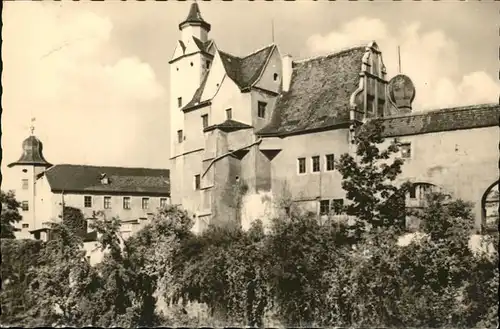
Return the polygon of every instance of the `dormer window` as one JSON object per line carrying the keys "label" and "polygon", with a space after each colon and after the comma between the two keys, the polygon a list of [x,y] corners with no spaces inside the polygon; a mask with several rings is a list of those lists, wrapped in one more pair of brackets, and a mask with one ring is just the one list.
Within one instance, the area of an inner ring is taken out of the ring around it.
{"label": "dormer window", "polygon": [[109,179],[106,174],[102,173],[104,174],[101,174],[100,178],[101,184],[105,185],[109,184]]}

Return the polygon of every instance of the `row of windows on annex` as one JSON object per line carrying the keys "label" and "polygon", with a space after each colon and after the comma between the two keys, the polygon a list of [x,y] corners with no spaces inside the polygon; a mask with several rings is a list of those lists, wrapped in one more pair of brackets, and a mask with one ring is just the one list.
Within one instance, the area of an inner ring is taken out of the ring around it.
{"label": "row of windows on annex", "polygon": [[[127,210],[131,209],[131,197],[125,196],[122,200],[122,207]],[[145,210],[150,209],[150,197],[143,197],[141,200],[141,208]],[[84,208],[93,208],[93,200],[92,196],[84,196]],[[112,205],[110,196],[104,196],[103,201],[103,209],[111,209]],[[168,198],[160,198],[160,206],[161,208],[165,207],[168,203]]]}
{"label": "row of windows on annex", "polygon": [[[334,154],[327,154],[324,158],[324,162],[326,169],[326,171],[333,171],[335,167],[335,159]],[[311,172],[315,173],[321,171],[321,165],[320,156],[312,156],[310,160],[311,166]],[[297,159],[297,166],[298,166],[297,170],[298,174],[305,174],[307,171],[307,162],[305,157],[302,157]]]}
{"label": "row of windows on annex", "polygon": [[[262,101],[258,101],[258,117],[261,118],[265,119],[266,115],[267,103]],[[208,114],[204,114],[202,115],[201,116],[201,129],[203,130],[209,126],[209,118]],[[178,143],[182,143],[186,138],[184,134],[183,130],[178,130],[177,133],[177,141]],[[228,108],[225,110],[225,114],[226,120],[232,120],[233,116],[232,108]],[[179,98],[180,103],[182,103],[182,98]]]}

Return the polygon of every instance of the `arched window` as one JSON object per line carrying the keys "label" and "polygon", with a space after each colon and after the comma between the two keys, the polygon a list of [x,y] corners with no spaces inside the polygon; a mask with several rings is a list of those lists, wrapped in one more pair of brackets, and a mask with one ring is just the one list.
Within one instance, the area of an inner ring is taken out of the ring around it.
{"label": "arched window", "polygon": [[407,194],[407,207],[420,208],[424,207],[427,200],[427,196],[431,193],[438,192],[442,190],[435,185],[430,183],[422,182],[413,183],[410,189]]}
{"label": "arched window", "polygon": [[482,218],[482,223],[487,231],[496,230],[498,226],[499,214],[498,210],[499,206],[499,189],[498,187],[499,181],[497,180],[485,190],[481,200]]}

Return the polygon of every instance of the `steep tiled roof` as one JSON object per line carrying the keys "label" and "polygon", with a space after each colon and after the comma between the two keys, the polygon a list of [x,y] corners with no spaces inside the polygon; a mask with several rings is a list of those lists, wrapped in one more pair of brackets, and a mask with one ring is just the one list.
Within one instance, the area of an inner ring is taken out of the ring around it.
{"label": "steep tiled roof", "polygon": [[227,74],[238,86],[241,90],[250,87],[259,77],[264,68],[267,61],[273,50],[276,45],[270,45],[242,58],[237,57],[221,51],[219,51],[220,56]]}
{"label": "steep tiled roof", "polygon": [[242,129],[248,129],[253,127],[251,126],[241,122],[230,119],[228,119],[222,123],[206,127],[204,130],[204,132],[216,129],[219,129],[226,132],[234,131]]}
{"label": "steep tiled roof", "polygon": [[[242,58],[234,56],[224,52],[219,51],[220,56],[227,75],[230,78],[236,83],[241,90],[248,88],[258,79],[262,72],[268,59],[272,52],[274,45],[270,45],[247,56]],[[207,81],[209,70],[205,74],[199,87],[195,92],[192,99],[184,106],[183,111],[189,110],[202,104],[208,103],[208,101],[201,102],[201,98]],[[208,41],[204,43],[206,51],[210,45],[211,41]]]}
{"label": "steep tiled roof", "polygon": [[384,137],[391,137],[420,134],[445,131],[476,128],[492,126],[498,126],[500,118],[500,105],[496,104],[477,105],[442,109],[426,112],[416,113],[400,116],[387,117],[382,120],[384,128]]}
{"label": "steep tiled roof", "polygon": [[289,91],[282,94],[277,101],[271,122],[257,133],[261,135],[281,135],[306,131],[347,123],[349,119],[349,104],[351,95],[359,86],[359,76],[362,66],[362,59],[366,46],[347,49],[330,55],[293,63],[293,69]]}
{"label": "steep tiled roof", "polygon": [[[169,177],[169,170],[160,169],[138,168],[113,167],[78,165],[55,165],[44,173],[46,176],[52,191],[81,192],[104,192],[115,193],[159,194],[168,195],[170,192]],[[101,183],[101,174],[105,174],[109,181],[108,185]]]}

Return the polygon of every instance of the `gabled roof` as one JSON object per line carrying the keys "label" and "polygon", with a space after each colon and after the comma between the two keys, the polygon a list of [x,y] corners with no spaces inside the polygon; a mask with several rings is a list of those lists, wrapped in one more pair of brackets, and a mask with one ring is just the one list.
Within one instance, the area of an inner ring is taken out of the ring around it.
{"label": "gabled roof", "polygon": [[276,46],[272,44],[253,53],[242,58],[232,55],[222,51],[219,51],[220,56],[226,72],[229,77],[236,83],[241,90],[251,87],[258,79],[264,69],[268,59],[272,53],[273,50]]}
{"label": "gabled roof", "polygon": [[[84,192],[89,193],[93,192],[104,193],[119,193],[142,194],[146,195],[151,194],[166,195],[170,195],[169,170],[163,169],[137,168],[98,166],[77,165],[63,164],[53,166],[44,173],[53,192]],[[108,184],[102,184],[101,179],[103,174],[109,179]]]}
{"label": "gabled roof", "polygon": [[486,127],[493,126],[498,126],[500,122],[500,104],[482,104],[467,106],[441,109],[427,112],[415,113],[399,116],[388,117],[381,119],[384,127],[384,137],[392,137],[412,135],[436,132]]}
{"label": "gabled roof", "polygon": [[350,100],[351,95],[359,86],[359,77],[362,67],[362,58],[366,50],[365,45],[348,49],[328,55],[298,62],[293,62],[291,81],[289,91],[284,93],[278,98],[271,121],[267,126],[260,130],[258,134],[264,136],[273,136],[304,132],[344,124],[349,122]]}
{"label": "gabled roof", "polygon": [[193,40],[194,40],[197,46],[200,50],[204,52],[208,52],[208,49],[213,41],[212,40],[208,40],[204,42],[197,38],[193,36]]}
{"label": "gabled roof", "polygon": [[[228,77],[232,79],[242,91],[252,86],[258,79],[262,73],[268,60],[271,55],[275,45],[273,44],[259,50],[242,58],[220,51],[219,52],[220,57],[225,70]],[[206,100],[201,103],[201,99],[208,77],[210,71],[206,71],[201,83],[190,101],[184,106],[182,110],[185,111],[210,103],[210,100]],[[208,41],[204,43],[205,51],[207,51],[213,41]]]}
{"label": "gabled roof", "polygon": [[210,131],[215,129],[219,129],[225,132],[230,132],[243,129],[249,129],[253,127],[251,126],[246,124],[235,120],[229,119],[223,122],[224,123],[209,126],[204,129],[204,132]]}

